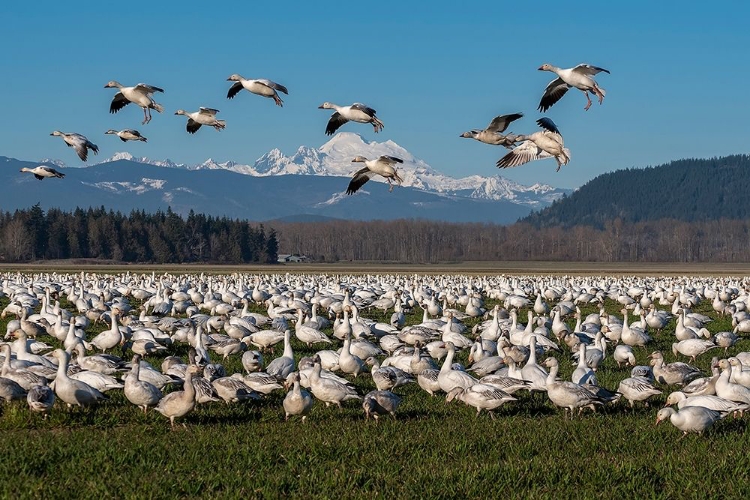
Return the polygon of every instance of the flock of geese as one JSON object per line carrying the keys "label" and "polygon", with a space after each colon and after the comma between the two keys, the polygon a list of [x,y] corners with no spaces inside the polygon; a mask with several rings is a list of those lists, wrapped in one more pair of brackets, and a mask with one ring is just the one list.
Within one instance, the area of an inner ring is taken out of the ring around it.
{"label": "flock of geese", "polygon": [[[282,404],[284,418],[315,416],[315,405],[361,404],[365,417],[397,416],[401,385],[416,384],[431,395],[439,394],[490,414],[505,404],[519,405],[529,400],[523,393],[540,393],[571,418],[599,407],[632,408],[668,391],[665,407],[657,411],[656,423],[668,420],[684,433],[701,433],[728,414],[741,415],[750,408],[750,352],[739,352],[735,345],[750,329],[750,281],[733,279],[375,275],[360,276],[232,274],[227,276],[130,274],[112,275],[61,274],[27,275],[15,273],[2,275],[2,294],[9,302],[0,316],[7,319],[6,341],[1,347],[0,400],[25,400],[32,411],[48,415],[57,404],[90,407],[108,399],[107,392],[122,390],[126,399],[145,413],[152,408],[169,419],[172,427],[199,405],[215,402],[238,404],[287,389]],[[689,361],[715,354],[709,374],[683,361],[667,363],[664,352],[652,351],[647,365],[637,365],[636,353],[646,353],[655,336],[671,341],[673,355]],[[701,304],[732,320],[733,331],[712,331],[712,317],[693,312]],[[632,368],[616,387],[603,388],[596,379],[604,372],[619,373],[623,366]],[[566,352],[573,355],[575,367],[569,380],[557,378]],[[359,376],[371,380],[371,391],[364,394],[350,382]],[[223,364],[233,357],[242,363],[243,372],[229,373]],[[620,315],[607,313],[603,304],[613,301],[621,306]],[[420,324],[405,326],[407,314],[423,317]],[[89,331],[101,321],[110,326],[94,336]],[[468,366],[455,363],[460,352],[468,353]],[[585,305],[600,310],[584,317],[579,308]],[[284,345],[280,356],[271,358],[276,344]],[[525,326],[518,319],[521,310],[528,312]],[[60,297],[66,298],[72,310],[60,307]],[[388,321],[368,319],[376,311]],[[160,361],[156,367],[144,358]]]}
{"label": "flock of geese", "polygon": [[[563,137],[555,123],[547,117],[536,120],[541,130],[527,135],[502,134],[512,122],[521,118],[523,114],[516,113],[495,117],[486,129],[466,132],[461,137],[472,138],[487,144],[503,146],[511,150],[496,163],[499,168],[515,167],[538,159],[555,158],[558,170],[570,161],[570,152],[564,145]],[[553,72],[558,76],[547,85],[538,107],[538,111],[545,112],[566,94],[571,87],[583,92],[587,100],[586,111],[592,105],[589,93],[594,94],[601,105],[606,92],[595,82],[594,75],[608,70],[586,64],[580,64],[572,68],[564,69],[545,63],[538,70]],[[165,92],[162,88],[142,83],[130,87],[113,80],[103,87],[118,89],[110,105],[109,113],[116,113],[132,103],[141,108],[144,114],[142,125],[148,124],[152,119],[151,110],[163,113],[165,107],[155,101],[154,94]],[[346,190],[346,194],[353,194],[375,175],[386,178],[392,192],[394,182],[400,184],[402,180],[395,166],[404,161],[399,158],[385,155],[371,160],[358,155],[352,162],[363,162],[365,166],[355,173]],[[325,133],[331,135],[348,122],[372,124],[375,134],[384,129],[384,123],[377,117],[375,109],[361,103],[354,103],[345,107],[325,101],[319,108],[334,110],[326,126]],[[238,74],[233,74],[226,79],[233,83],[227,94],[227,99],[233,99],[244,89],[251,93],[274,100],[276,106],[284,106],[278,93],[289,94],[285,86],[266,79],[247,79]],[[187,116],[186,131],[193,135],[204,125],[223,131],[227,122],[217,118],[218,108],[201,107],[196,111],[176,110],[175,115]],[[62,132],[56,129],[51,135],[61,137],[67,146],[72,147],[83,162],[87,161],[89,151],[98,154],[98,147],[82,134]],[[64,174],[49,166],[40,165],[32,169],[24,167],[20,172],[29,172],[39,180],[56,177],[63,178]],[[132,141],[148,142],[146,138],[136,129],[110,130],[104,134],[117,135],[123,142]]]}

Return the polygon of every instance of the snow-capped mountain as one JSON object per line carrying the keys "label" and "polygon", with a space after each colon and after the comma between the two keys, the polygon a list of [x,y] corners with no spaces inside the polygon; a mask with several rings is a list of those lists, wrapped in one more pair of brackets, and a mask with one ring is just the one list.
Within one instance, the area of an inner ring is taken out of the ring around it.
{"label": "snow-capped mountain", "polygon": [[[317,149],[301,145],[292,156],[286,156],[278,149],[273,149],[259,158],[252,166],[231,161],[222,163],[209,159],[198,165],[177,164],[170,160],[156,161],[144,157],[138,158],[126,153],[119,153],[101,163],[123,160],[169,168],[180,168],[190,170],[225,170],[256,177],[287,175],[335,176],[350,177],[361,165],[351,163],[352,158],[360,155],[370,158],[386,155],[401,158],[404,162],[399,168],[400,175],[404,179],[403,186],[434,193],[477,199],[497,201],[503,200],[534,208],[542,208],[570,191],[543,184],[524,186],[498,175],[486,177],[474,175],[458,179],[444,175],[393,141],[369,142],[356,133],[341,132]],[[384,181],[377,176],[374,181]]]}

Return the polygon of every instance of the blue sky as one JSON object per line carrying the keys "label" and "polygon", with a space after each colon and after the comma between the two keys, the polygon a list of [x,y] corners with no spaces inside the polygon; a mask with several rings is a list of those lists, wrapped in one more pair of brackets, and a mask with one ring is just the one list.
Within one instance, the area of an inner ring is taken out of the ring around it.
{"label": "blue sky", "polygon": [[[742,2],[687,3],[639,1],[583,4],[539,1],[533,3],[485,2],[301,2],[267,2],[182,2],[134,3],[141,8],[128,13],[125,2],[7,2],[0,8],[3,76],[0,80],[4,117],[0,122],[0,155],[25,159],[58,158],[70,165],[80,164],[73,152],[48,134],[54,129],[85,134],[100,147],[98,162],[117,151],[194,164],[209,158],[250,163],[275,146],[290,155],[301,145],[318,147],[328,139],[323,132],[331,111],[316,109],[324,100],[344,105],[358,100],[375,108],[386,129],[375,135],[369,125],[347,124],[341,130],[359,132],[368,140],[393,140],[440,171],[452,176],[501,174],[524,184],[543,182],[562,187],[577,187],[601,173],[627,167],[653,165],[684,157],[705,157],[748,152],[748,60],[750,7]],[[573,89],[547,113],[558,125],[572,154],[572,162],[556,173],[554,160],[544,160],[500,172],[494,165],[505,149],[458,137],[463,131],[486,126],[495,115],[521,111],[527,116],[512,126],[513,133],[534,132],[539,98],[553,74],[536,70],[545,61],[565,68],[585,61],[612,71],[596,78],[608,94],[602,107],[595,103],[587,113],[583,94]],[[167,110],[143,126],[141,108],[130,105],[114,116],[107,113],[114,90],[102,88],[112,78],[128,86],[142,81],[166,89],[157,99]],[[250,78],[269,78],[290,88],[282,109],[269,100],[245,92],[227,101],[228,76],[236,72]],[[179,108],[194,110],[201,106],[218,108],[228,127],[222,132],[203,128],[193,137],[185,132],[185,118],[172,114]],[[127,145],[103,133],[108,129],[137,128],[150,142]]]}

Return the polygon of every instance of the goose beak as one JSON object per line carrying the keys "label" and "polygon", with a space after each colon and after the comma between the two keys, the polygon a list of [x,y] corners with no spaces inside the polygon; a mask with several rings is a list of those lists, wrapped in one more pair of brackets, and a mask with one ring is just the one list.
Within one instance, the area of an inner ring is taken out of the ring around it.
{"label": "goose beak", "polygon": [[317,108],[320,109],[325,109],[323,105],[321,105]]}
{"label": "goose beak", "polygon": [[537,69],[541,71],[542,70],[544,70],[544,68],[545,67],[541,66]]}

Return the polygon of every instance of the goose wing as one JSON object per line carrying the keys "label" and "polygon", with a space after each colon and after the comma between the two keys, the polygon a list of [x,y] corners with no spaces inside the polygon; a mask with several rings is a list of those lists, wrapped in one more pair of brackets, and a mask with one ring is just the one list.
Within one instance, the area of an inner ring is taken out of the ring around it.
{"label": "goose wing", "polygon": [[[58,171],[50,167],[44,166],[40,167],[53,176],[59,178],[64,178],[65,174]],[[38,179],[42,179],[43,177],[36,174],[35,175]]]}
{"label": "goose wing", "polygon": [[189,118],[187,122],[186,129],[188,133],[193,134],[197,132],[200,128],[201,126],[202,125],[191,118]]}
{"label": "goose wing", "polygon": [[514,149],[508,153],[497,162],[497,166],[500,168],[509,168],[519,166],[534,160],[548,158],[553,156],[539,148],[531,141],[524,141]]}
{"label": "goose wing", "polygon": [[354,194],[358,190],[374,176],[376,172],[373,172],[366,167],[356,172],[349,184],[346,193],[348,195]]}
{"label": "goose wing", "polygon": [[502,115],[495,117],[490,123],[487,127],[487,131],[500,133],[506,130],[510,123],[524,116],[522,113],[513,113],[515,114]]}
{"label": "goose wing", "polygon": [[270,80],[264,79],[258,79],[257,82],[267,86],[273,89],[288,95],[288,91],[286,87]]}
{"label": "goose wing", "polygon": [[139,83],[134,87],[136,91],[137,90],[142,92],[146,94],[150,94],[156,92],[164,92],[164,90],[158,87],[157,87],[142,83]]}
{"label": "goose wing", "polygon": [[328,123],[325,131],[326,135],[332,135],[344,124],[349,121],[348,119],[343,117],[340,113],[336,112],[332,114],[332,115]]}
{"label": "goose wing", "polygon": [[380,156],[378,160],[381,162],[389,164],[403,163],[403,160],[399,158],[391,156],[383,155],[384,156]]}
{"label": "goose wing", "polygon": [[199,113],[202,114],[211,116],[215,116],[219,111],[219,110],[212,108],[200,107],[199,109]]}
{"label": "goose wing", "polygon": [[601,72],[605,72],[609,74],[611,72],[606,69],[586,64],[580,64],[573,68],[574,72],[590,76],[595,75]]}
{"label": "goose wing", "polygon": [[241,82],[235,82],[230,88],[227,94],[227,98],[230,99],[234,98],[243,88],[243,86]]}
{"label": "goose wing", "polygon": [[351,105],[351,109],[353,109],[361,111],[365,113],[371,117],[373,117],[376,115],[376,111],[373,109],[361,103],[354,103]]}
{"label": "goose wing", "polygon": [[562,98],[568,90],[571,87],[559,77],[548,84],[542,97],[539,105],[538,110],[545,113],[548,109]]}
{"label": "goose wing", "polygon": [[554,122],[550,118],[545,117],[538,119],[536,123],[542,128],[553,133],[560,134],[559,130]]}
{"label": "goose wing", "polygon": [[110,105],[110,113],[114,114],[130,103],[130,102],[121,92],[117,92],[114,96],[112,101]]}

